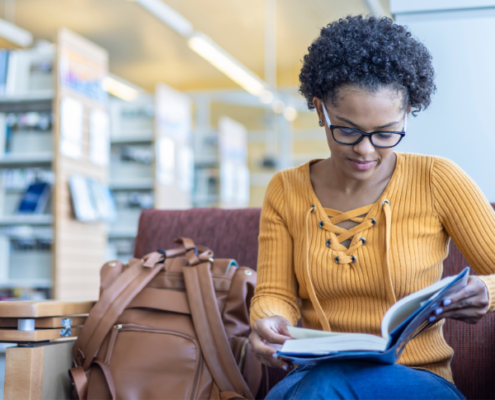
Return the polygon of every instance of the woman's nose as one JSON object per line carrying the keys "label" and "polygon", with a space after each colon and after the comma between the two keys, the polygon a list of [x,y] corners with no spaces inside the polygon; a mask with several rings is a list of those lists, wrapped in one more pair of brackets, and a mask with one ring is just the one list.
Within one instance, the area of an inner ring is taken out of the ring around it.
{"label": "woman's nose", "polygon": [[375,150],[373,144],[372,144],[369,136],[365,136],[360,142],[355,145],[354,144],[353,150],[357,153],[361,155],[365,156],[374,152]]}

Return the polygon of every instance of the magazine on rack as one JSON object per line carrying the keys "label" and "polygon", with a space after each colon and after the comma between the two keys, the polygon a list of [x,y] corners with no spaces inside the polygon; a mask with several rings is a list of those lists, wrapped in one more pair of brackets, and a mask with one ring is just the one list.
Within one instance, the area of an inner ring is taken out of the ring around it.
{"label": "magazine on rack", "polygon": [[293,327],[289,327],[289,332],[294,339],[286,341],[281,349],[277,353],[278,357],[296,364],[315,364],[319,362],[334,359],[364,359],[381,363],[392,364],[396,361],[409,341],[434,324],[439,321],[430,322],[429,317],[442,303],[454,293],[466,286],[469,274],[469,266],[458,275],[445,278],[428,287],[407,296],[396,302],[386,313],[382,320],[381,327],[381,337],[369,334],[331,332]]}

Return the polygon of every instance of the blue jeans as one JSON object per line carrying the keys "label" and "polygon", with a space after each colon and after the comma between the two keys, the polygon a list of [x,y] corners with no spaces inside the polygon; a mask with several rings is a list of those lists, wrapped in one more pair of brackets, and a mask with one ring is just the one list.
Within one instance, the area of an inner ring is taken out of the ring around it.
{"label": "blue jeans", "polygon": [[265,400],[298,400],[329,399],[390,400],[421,400],[425,399],[438,400],[450,399],[461,400],[466,399],[454,385],[441,377],[429,371],[413,369],[399,364],[385,365],[361,361],[348,360],[344,361],[333,361],[319,364],[315,366],[301,366],[297,367],[271,390]]}

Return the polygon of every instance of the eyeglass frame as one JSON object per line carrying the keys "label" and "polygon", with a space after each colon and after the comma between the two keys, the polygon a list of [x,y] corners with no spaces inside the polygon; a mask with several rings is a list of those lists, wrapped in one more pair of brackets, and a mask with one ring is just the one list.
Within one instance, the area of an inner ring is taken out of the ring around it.
{"label": "eyeglass frame", "polygon": [[[370,137],[370,141],[372,145],[378,148],[392,148],[397,146],[401,141],[404,137],[406,133],[407,123],[407,111],[404,115],[404,125],[402,131],[399,132],[395,131],[376,131],[369,133],[367,133],[355,128],[340,126],[336,126],[332,124],[328,115],[325,105],[322,102],[322,107],[325,118],[328,126],[332,134],[333,139],[338,143],[344,145],[355,145],[359,143],[366,137]],[[339,141],[335,139],[334,132],[335,128],[351,129],[361,133],[361,137],[357,141],[353,143],[344,143]],[[374,143],[372,136],[381,133],[388,133],[397,134],[401,136],[399,140],[395,145],[389,146],[379,146]]]}

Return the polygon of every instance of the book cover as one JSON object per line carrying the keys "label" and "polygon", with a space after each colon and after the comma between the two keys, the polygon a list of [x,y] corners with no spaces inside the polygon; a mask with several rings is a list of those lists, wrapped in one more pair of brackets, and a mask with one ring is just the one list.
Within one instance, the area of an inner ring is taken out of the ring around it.
{"label": "book cover", "polygon": [[92,194],[89,185],[88,180],[86,177],[78,175],[72,175],[69,180],[69,184],[73,207],[75,216],[77,220],[85,222],[94,221],[98,220],[98,212],[95,207]]}
{"label": "book cover", "polygon": [[30,184],[25,191],[22,196],[18,208],[17,212],[21,214],[41,214],[45,211],[47,203],[49,198],[50,192],[50,184],[46,182],[36,182]]}
{"label": "book cover", "polygon": [[[350,359],[361,359],[379,363],[392,364],[397,361],[408,342],[438,321],[429,322],[429,318],[442,302],[456,292],[466,286],[469,275],[469,266],[456,276],[446,278],[422,290],[405,297],[394,304],[387,312],[382,321],[382,337],[366,334],[328,332],[290,327],[290,332],[293,337],[298,337],[302,339],[287,340],[281,350],[277,351],[277,356],[294,364],[313,365],[323,361]],[[347,349],[342,351],[338,349]]]}
{"label": "book cover", "polygon": [[0,96],[6,95],[5,94],[6,84],[8,68],[8,61],[9,53],[6,49],[1,49],[0,52]]}
{"label": "book cover", "polygon": [[96,211],[99,219],[104,221],[113,222],[117,217],[117,211],[115,201],[113,195],[108,186],[98,181],[93,179],[89,179],[88,182],[91,193]]}

